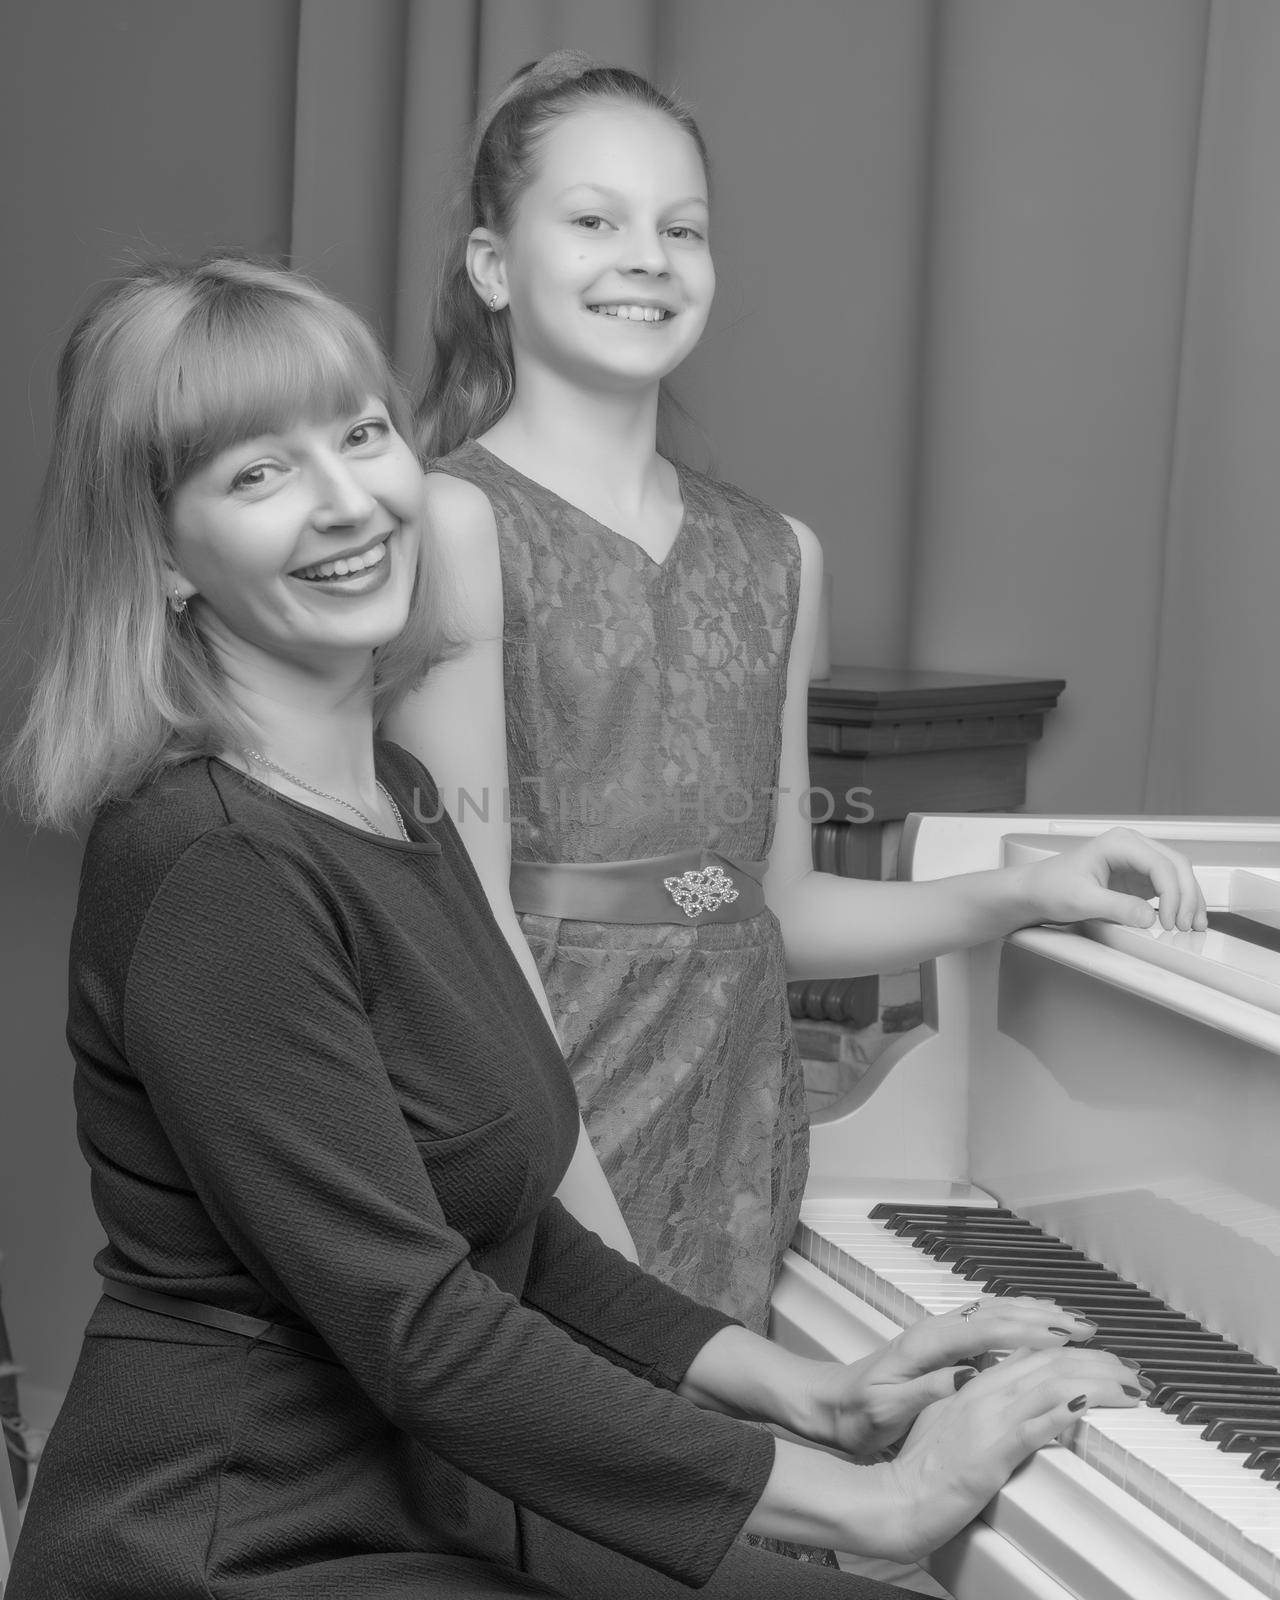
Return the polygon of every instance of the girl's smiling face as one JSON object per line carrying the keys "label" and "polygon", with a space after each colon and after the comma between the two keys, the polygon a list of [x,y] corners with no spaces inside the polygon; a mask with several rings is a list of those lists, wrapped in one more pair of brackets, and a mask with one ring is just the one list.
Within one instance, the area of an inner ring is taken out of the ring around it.
{"label": "girl's smiling face", "polygon": [[709,214],[706,172],[694,141],[668,115],[648,107],[606,102],[561,116],[538,138],[535,173],[521,196],[510,232],[501,239],[481,228],[471,236],[472,269],[487,298],[490,281],[508,308],[517,375],[522,363],[535,362],[583,386],[617,391],[656,384],[691,353],[703,331],[713,298],[715,278],[708,240]]}
{"label": "girl's smiling face", "polygon": [[230,444],[192,472],[172,493],[169,518],[173,588],[194,601],[199,628],[225,668],[238,675],[250,661],[284,663],[323,674],[340,661],[362,660],[401,632],[408,617],[422,526],[423,479],[415,455],[394,428],[385,404],[372,398],[356,411],[327,420],[297,419],[283,428]]}

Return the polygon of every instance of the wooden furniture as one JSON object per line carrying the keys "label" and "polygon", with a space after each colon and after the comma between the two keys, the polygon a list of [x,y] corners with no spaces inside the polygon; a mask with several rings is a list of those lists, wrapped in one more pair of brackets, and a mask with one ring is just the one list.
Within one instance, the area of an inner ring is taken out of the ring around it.
{"label": "wooden furniture", "polygon": [[[811,683],[809,693],[810,815],[814,822],[814,865],[852,877],[885,878],[896,876],[896,844],[902,820],[911,812],[977,812],[1014,810],[1024,804],[1027,748],[1041,736],[1045,713],[1054,708],[1066,683],[1059,679],[1023,679],[955,673],[835,665],[828,678]],[[794,983],[790,987],[792,1016],[865,1027],[878,1015],[879,985],[875,976],[842,981]]]}

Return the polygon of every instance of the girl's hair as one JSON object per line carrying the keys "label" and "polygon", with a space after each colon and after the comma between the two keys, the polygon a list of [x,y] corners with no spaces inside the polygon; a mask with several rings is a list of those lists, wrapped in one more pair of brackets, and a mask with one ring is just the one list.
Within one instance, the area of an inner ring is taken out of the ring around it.
{"label": "girl's hair", "polygon": [[[218,254],[193,263],[146,265],[102,287],[76,325],[60,358],[52,451],[39,507],[37,556],[29,585],[39,617],[30,652],[31,691],[24,720],[5,760],[5,774],[21,814],[38,824],[66,827],[107,800],[126,797],[167,764],[251,743],[200,630],[198,603],[178,615],[169,607],[165,579],[171,497],[188,476],[229,445],[309,419],[338,418],[380,398],[402,437],[412,440],[411,408],[373,334],[354,312],[298,274],[248,259]],[[420,562],[409,625],[401,636],[374,653],[375,713],[380,719],[448,649],[437,586]]]}
{"label": "girl's hair", "polygon": [[629,69],[597,65],[580,52],[560,51],[520,69],[481,119],[464,192],[459,195],[445,245],[430,316],[431,366],[418,412],[419,442],[425,459],[442,456],[492,426],[506,412],[514,393],[514,366],[506,312],[491,313],[481,302],[467,272],[467,240],[474,227],[486,227],[502,237],[510,230],[522,194],[535,175],[539,146],[554,122],[604,100],[639,106],[665,113],[694,141],[705,171],[709,171],[707,148],[689,108]]}

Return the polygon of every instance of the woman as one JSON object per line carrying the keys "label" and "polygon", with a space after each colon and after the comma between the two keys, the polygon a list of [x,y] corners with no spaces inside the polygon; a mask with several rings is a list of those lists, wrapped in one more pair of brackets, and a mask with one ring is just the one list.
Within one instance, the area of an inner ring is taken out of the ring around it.
{"label": "woman", "polygon": [[[451,823],[438,820],[431,778],[407,754],[374,738],[378,720],[444,647],[421,560],[423,498],[403,401],[369,332],[351,313],[300,279],[271,268],[217,258],[189,267],[144,270],[105,289],[75,329],[60,366],[58,417],[41,521],[47,623],[36,696],[9,765],[30,817],[60,824],[95,806],[72,945],[70,1018],[79,1126],[108,1243],[97,1260],[106,1285],[38,1476],[12,1575],[8,1600],[101,1600],[548,1595],[676,1596],[690,1583],[724,1597],[885,1594],[881,1586],[734,1545],[741,1529],[900,1557],[920,1554],[970,1518],[1020,1460],[1092,1403],[1133,1404],[1140,1391],[1114,1357],[1063,1347],[1090,1326],[1038,1301],[985,1303],[911,1329],[879,1356],[849,1367],[795,1359],[648,1277],[572,1219],[554,1199],[579,1138],[573,1088],[555,1041],[500,932]],[[903,1439],[895,1460],[868,1466],[783,1441],[740,1418],[781,1423],[818,1443],[864,1459]],[[997,1346],[1024,1352],[976,1376],[967,1358]]]}

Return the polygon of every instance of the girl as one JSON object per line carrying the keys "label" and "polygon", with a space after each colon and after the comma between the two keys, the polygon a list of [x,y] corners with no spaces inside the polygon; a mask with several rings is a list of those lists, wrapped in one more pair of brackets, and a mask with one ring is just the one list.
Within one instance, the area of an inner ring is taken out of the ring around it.
{"label": "girl", "polygon": [[672,1284],[763,1329],[775,1272],[795,1226],[808,1161],[803,1086],[786,1003],[785,979],[892,970],[1036,921],[1101,916],[1146,925],[1154,911],[1122,890],[1158,893],[1164,925],[1203,926],[1203,905],[1188,866],[1170,850],[1118,831],[1050,863],[929,883],[868,883],[813,872],[807,816],[806,695],[821,587],[821,548],[808,528],[657,453],[660,385],[699,342],[714,292],[705,147],[689,112],[634,74],[571,56],[552,58],[514,80],[479,132],[464,222],[448,253],[435,304],[433,375],[422,406],[430,516],[460,586],[466,649],[395,714],[397,736],[432,766],[526,974],[540,977],[574,1075],[587,1126],[645,1265]]}
{"label": "girl", "polygon": [[[139,273],[104,290],[72,335],[61,364],[55,444],[42,508],[44,635],[34,700],[9,766],[30,816],[57,824],[101,804],[87,847],[71,955],[71,1020],[80,1133],[107,1242],[97,1261],[106,1285],[37,1478],[7,1591],[10,1600],[422,1600],[533,1594],[659,1600],[705,1582],[708,1596],[886,1595],[884,1588],[733,1545],[742,1526],[901,1554],[948,1537],[1023,1458],[1093,1401],[1130,1403],[1140,1391],[1113,1356],[1063,1347],[1092,1329],[1039,1302],[994,1301],[917,1326],[879,1356],[847,1368],[791,1358],[621,1261],[552,1199],[578,1137],[573,1089],[556,1044],[495,925],[456,832],[434,810],[432,780],[408,754],[375,739],[375,721],[443,649],[422,542],[422,484],[403,400],[365,326],[310,285],[276,269],[219,259]],[[859,1467],[734,1419],[758,1417],[858,1456],[878,1453],[928,1407],[892,1464]],[[1027,1352],[977,1376],[963,1358],[1011,1344]]]}

